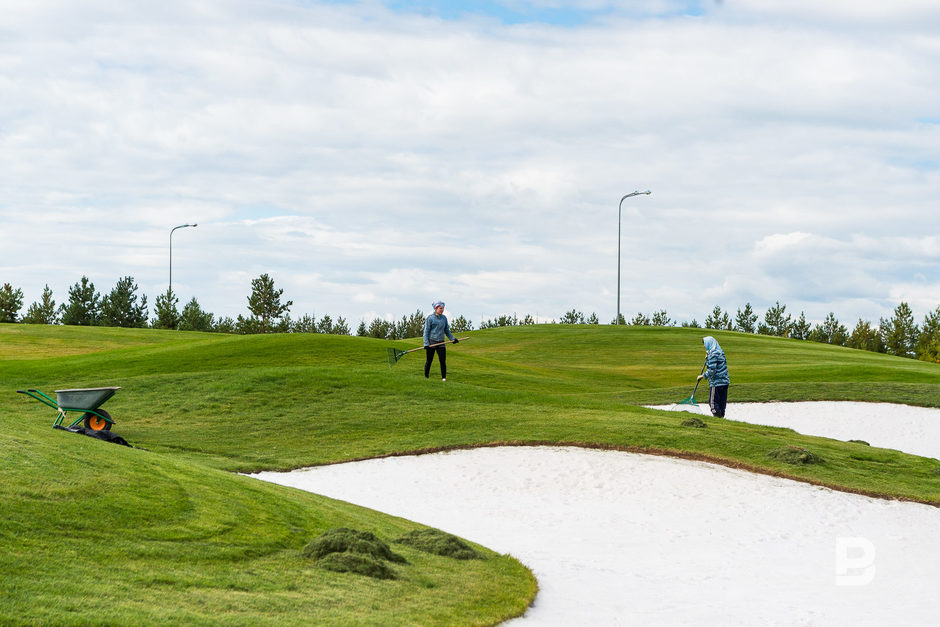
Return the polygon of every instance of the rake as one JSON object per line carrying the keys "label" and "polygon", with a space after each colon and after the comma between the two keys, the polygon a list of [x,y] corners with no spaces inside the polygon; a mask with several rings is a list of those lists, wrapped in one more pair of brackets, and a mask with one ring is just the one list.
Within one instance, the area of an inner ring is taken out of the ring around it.
{"label": "rake", "polygon": [[[698,403],[694,397],[701,379],[697,377],[696,383],[690,396],[674,404],[673,408],[677,410],[685,410],[685,408],[677,407],[681,405],[686,405],[693,406],[698,410]],[[703,365],[700,375],[704,373],[707,362],[707,360]]]}
{"label": "rake", "polygon": [[[424,349],[426,347],[422,346],[417,348],[402,351],[391,347],[387,347],[387,359],[390,368],[402,358],[406,354]],[[449,343],[449,341],[445,341],[430,345],[427,347],[434,347]],[[465,337],[456,339],[462,341],[470,339],[470,337]]]}

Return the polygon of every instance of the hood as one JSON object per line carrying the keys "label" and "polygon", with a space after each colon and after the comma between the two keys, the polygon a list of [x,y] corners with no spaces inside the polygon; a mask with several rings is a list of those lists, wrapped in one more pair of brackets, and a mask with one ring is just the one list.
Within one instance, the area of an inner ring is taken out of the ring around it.
{"label": "hood", "polygon": [[723,352],[716,339],[710,336],[704,336],[703,341],[704,345],[707,352],[711,353],[716,351]]}

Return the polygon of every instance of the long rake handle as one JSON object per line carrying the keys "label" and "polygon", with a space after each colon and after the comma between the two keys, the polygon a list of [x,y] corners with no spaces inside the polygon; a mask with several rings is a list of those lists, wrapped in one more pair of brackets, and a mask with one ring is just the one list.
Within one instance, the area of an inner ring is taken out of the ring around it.
{"label": "long rake handle", "polygon": [[[446,344],[452,342],[448,340],[434,344],[429,345],[407,350],[400,353],[405,354],[416,351],[426,348],[434,347]],[[461,340],[465,340],[472,339],[469,337],[462,338],[455,338]]]}
{"label": "long rake handle", "polygon": [[[691,397],[694,397],[696,391],[699,384],[701,380],[700,378],[697,378]],[[703,374],[707,365],[707,358],[706,360],[703,364],[702,369],[700,373],[700,377]]]}

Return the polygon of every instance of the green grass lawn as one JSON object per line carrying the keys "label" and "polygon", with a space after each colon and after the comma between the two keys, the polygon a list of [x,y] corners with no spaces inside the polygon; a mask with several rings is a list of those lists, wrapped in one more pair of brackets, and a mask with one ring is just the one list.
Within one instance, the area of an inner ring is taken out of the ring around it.
{"label": "green grass lawn", "polygon": [[[389,369],[385,347],[413,348],[420,340],[393,343],[364,338],[316,335],[235,336],[126,329],[0,325],[0,497],[5,513],[0,519],[0,623],[90,624],[201,623],[255,624],[384,623],[491,624],[523,612],[537,590],[532,574],[514,559],[477,547],[488,559],[459,561],[393,545],[408,560],[391,582],[323,570],[303,554],[304,545],[323,531],[340,526],[370,531],[388,542],[418,527],[421,521],[410,522],[321,497],[239,476],[235,472],[285,469],[393,454],[505,443],[567,443],[703,459],[861,493],[940,504],[940,462],[888,450],[797,434],[793,431],[708,418],[706,430],[681,426],[682,414],[644,409],[643,403],[670,403],[688,397],[704,358],[700,329],[546,325],[489,329],[448,350],[448,382],[422,377],[423,353],[409,354]],[[730,401],[871,400],[940,407],[940,365],[812,343],[745,334],[713,332],[728,355],[732,379]],[[114,429],[136,448],[121,447],[49,428],[56,411],[14,391],[33,387],[50,394],[57,388],[122,386],[105,407],[117,421]],[[794,467],[767,456],[779,446],[801,446],[821,456],[826,463]]]}

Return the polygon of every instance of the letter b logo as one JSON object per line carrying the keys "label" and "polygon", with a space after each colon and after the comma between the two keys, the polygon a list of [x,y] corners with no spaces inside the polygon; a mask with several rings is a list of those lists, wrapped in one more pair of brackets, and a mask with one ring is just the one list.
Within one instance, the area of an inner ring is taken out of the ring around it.
{"label": "letter b logo", "polygon": [[876,568],[874,564],[876,551],[873,543],[866,538],[860,537],[837,537],[836,542],[836,553],[835,557],[836,571],[836,585],[843,586],[862,586],[871,583],[875,576]]}

